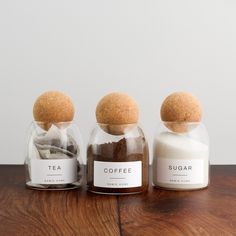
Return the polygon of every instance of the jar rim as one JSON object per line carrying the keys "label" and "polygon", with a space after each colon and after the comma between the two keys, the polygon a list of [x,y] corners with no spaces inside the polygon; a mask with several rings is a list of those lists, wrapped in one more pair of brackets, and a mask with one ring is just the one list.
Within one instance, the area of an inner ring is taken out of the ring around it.
{"label": "jar rim", "polygon": [[34,120],[33,123],[40,124],[62,124],[60,125],[66,124],[70,124],[75,123],[74,120],[70,121],[60,122],[51,122],[37,121]]}
{"label": "jar rim", "polygon": [[197,124],[195,125],[199,124],[203,124],[202,123],[201,121],[197,122],[192,121],[188,122],[190,121],[163,121],[162,119],[161,123],[170,124],[187,124],[192,125],[190,124],[194,125]]}
{"label": "jar rim", "polygon": [[123,125],[129,126],[138,125],[138,122],[134,123],[125,123],[119,124],[105,123],[95,122],[99,125],[104,126],[125,126]]}

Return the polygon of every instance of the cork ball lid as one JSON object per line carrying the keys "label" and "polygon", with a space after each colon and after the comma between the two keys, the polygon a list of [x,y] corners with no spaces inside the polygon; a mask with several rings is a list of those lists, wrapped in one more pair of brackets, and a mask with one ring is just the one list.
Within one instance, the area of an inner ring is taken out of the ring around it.
{"label": "cork ball lid", "polygon": [[127,94],[119,92],[115,92],[107,95],[102,98],[98,104],[96,110],[96,118],[98,123],[109,124],[117,125],[126,124],[130,124],[137,123],[139,118],[139,109],[137,104],[135,100]]}
{"label": "cork ball lid", "polygon": [[202,117],[202,107],[200,103],[197,98],[195,98],[192,94],[185,92],[175,92],[168,96],[164,101],[161,107],[161,118],[167,128],[174,132],[181,133],[189,132],[190,131],[198,126],[198,122],[200,122]]}
{"label": "cork ball lid", "polygon": [[191,94],[186,92],[175,92],[168,96],[164,101],[161,107],[161,118],[163,121],[170,122],[200,122],[202,117],[202,107],[198,99]]}
{"label": "cork ball lid", "polygon": [[71,98],[62,92],[58,91],[49,91],[42,94],[42,95],[38,97],[34,105],[33,112],[34,117],[35,121],[49,123],[51,123],[68,122],[73,120],[74,116],[74,106],[72,101]]}

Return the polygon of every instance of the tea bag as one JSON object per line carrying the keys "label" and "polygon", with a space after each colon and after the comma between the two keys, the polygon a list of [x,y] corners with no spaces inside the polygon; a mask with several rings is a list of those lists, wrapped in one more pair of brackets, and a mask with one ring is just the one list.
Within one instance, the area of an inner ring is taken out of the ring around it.
{"label": "tea bag", "polygon": [[56,125],[52,125],[50,129],[45,133],[39,136],[34,139],[34,143],[39,153],[41,159],[63,159],[76,157],[79,153],[78,147],[74,139],[68,134],[66,129],[59,129]]}

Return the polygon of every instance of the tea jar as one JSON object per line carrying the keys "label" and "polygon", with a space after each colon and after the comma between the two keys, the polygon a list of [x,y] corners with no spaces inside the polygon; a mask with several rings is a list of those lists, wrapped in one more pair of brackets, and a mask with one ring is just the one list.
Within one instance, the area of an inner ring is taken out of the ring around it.
{"label": "tea jar", "polygon": [[35,103],[33,112],[35,120],[31,124],[29,131],[26,149],[25,169],[26,171],[26,186],[29,188],[43,190],[63,190],[77,188],[83,183],[84,169],[82,154],[82,140],[79,129],[73,119],[74,115],[74,107],[70,98],[62,92],[56,91],[49,91],[40,96]]}
{"label": "tea jar", "polygon": [[79,187],[83,180],[84,167],[81,154],[81,147],[80,143],[81,137],[79,130],[76,124],[72,122],[68,122],[52,124],[50,128],[46,131],[42,128],[44,124],[40,122],[32,122],[30,129],[27,145],[27,150],[25,163],[26,171],[26,184],[28,188],[57,190],[60,189],[71,189]]}

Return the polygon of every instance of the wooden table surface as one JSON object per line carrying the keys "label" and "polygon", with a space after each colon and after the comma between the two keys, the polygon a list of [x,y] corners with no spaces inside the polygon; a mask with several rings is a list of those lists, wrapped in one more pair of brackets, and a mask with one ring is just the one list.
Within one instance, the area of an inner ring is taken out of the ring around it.
{"label": "wooden table surface", "polygon": [[154,235],[168,235],[172,236],[185,235],[211,235],[215,236],[226,235],[236,235],[236,166],[211,166],[211,183],[208,189],[197,191],[186,191],[182,192],[172,191],[167,191],[150,188],[148,193],[136,195],[124,196],[114,196],[98,195],[86,192],[86,187],[78,190],[62,191],[44,191],[30,190],[25,188],[24,175],[24,166],[18,166],[2,165],[0,168],[0,236],[52,235],[64,236],[77,235],[93,236],[100,235],[110,235],[114,236],[119,235],[139,235],[143,236]]}

